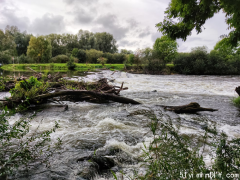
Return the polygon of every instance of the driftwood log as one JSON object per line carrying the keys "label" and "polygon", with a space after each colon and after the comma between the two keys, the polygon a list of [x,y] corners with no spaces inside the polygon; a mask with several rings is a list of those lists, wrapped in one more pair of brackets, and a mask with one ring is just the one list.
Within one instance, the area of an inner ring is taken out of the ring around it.
{"label": "driftwood log", "polygon": [[195,113],[199,111],[209,111],[214,112],[212,111],[217,111],[217,109],[206,108],[200,107],[200,105],[199,104],[195,102],[191,102],[190,104],[179,106],[162,106],[165,110],[172,111],[174,111],[176,113]]}
{"label": "driftwood log", "polygon": [[235,90],[240,97],[240,86],[239,86],[235,88]]}
{"label": "driftwood log", "polygon": [[[127,98],[119,96],[114,94],[102,93],[93,91],[81,90],[74,91],[72,90],[64,90],[62,91],[51,93],[40,95],[34,98],[33,101],[38,102],[46,101],[46,100],[57,97],[66,96],[72,96],[76,98],[77,99],[98,99],[105,101],[106,100],[114,101],[116,102],[128,104],[128,103],[135,104],[140,104],[140,103],[132,99]],[[69,98],[69,100],[71,99],[73,98]]]}

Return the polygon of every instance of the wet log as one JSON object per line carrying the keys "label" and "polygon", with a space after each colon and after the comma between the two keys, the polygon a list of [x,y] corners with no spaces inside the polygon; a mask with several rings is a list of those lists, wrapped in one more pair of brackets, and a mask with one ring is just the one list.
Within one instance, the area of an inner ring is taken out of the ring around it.
{"label": "wet log", "polygon": [[128,103],[135,104],[140,104],[140,103],[132,99],[127,98],[119,96],[113,94],[103,93],[92,91],[83,90],[77,91],[69,90],[66,90],[62,91],[51,93],[40,95],[34,98],[33,101],[38,102],[46,101],[47,100],[55,97],[68,96],[75,96],[78,98],[79,96],[82,97],[90,96],[91,98],[96,99],[108,100],[121,103],[128,104]]}
{"label": "wet log", "polygon": [[239,86],[235,88],[235,90],[240,97],[240,86]]}
{"label": "wet log", "polygon": [[197,113],[199,111],[209,111],[214,112],[212,111],[217,111],[217,109],[207,108],[200,107],[200,105],[199,104],[195,102],[191,102],[191,103],[186,105],[180,106],[161,106],[165,108],[163,109],[170,111],[174,111],[176,113]]}

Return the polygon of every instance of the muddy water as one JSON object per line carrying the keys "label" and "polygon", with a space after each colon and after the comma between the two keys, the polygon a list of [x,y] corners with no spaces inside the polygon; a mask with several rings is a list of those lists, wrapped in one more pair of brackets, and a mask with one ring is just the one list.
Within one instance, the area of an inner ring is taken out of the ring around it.
{"label": "muddy water", "polygon": [[[124,87],[130,88],[126,91],[121,91],[121,95],[131,98],[142,103],[141,105],[126,105],[118,103],[100,104],[95,104],[86,102],[76,103],[65,102],[70,106],[68,110],[64,111],[60,108],[54,108],[53,104],[44,108],[32,122],[32,129],[36,128],[41,121],[41,130],[46,130],[53,126],[55,121],[59,122],[61,128],[51,136],[53,140],[59,137],[63,140],[62,154],[55,154],[51,160],[51,166],[48,170],[44,167],[33,168],[28,177],[24,176],[20,179],[81,179],[86,169],[90,167],[87,161],[78,162],[77,159],[88,156],[95,151],[106,151],[110,148],[117,148],[122,152],[112,156],[117,164],[111,169],[116,172],[122,171],[130,175],[133,169],[141,170],[139,162],[139,157],[142,153],[143,143],[147,144],[152,140],[152,136],[149,130],[149,119],[145,114],[150,111],[154,113],[163,120],[167,120],[167,117],[171,117],[177,123],[181,125],[180,132],[187,134],[200,134],[204,133],[203,128],[207,124],[213,124],[221,131],[225,132],[231,137],[240,137],[240,119],[239,110],[231,104],[231,100],[236,94],[234,91],[235,87],[240,85],[240,76],[195,76],[173,75],[168,76],[140,75],[119,72],[103,71],[99,73],[89,75],[85,77],[74,77],[73,80],[92,81],[105,77],[111,80],[113,85],[119,85],[124,81]],[[218,109],[216,112],[204,112],[194,115],[184,114],[178,115],[171,112],[166,112],[158,105],[183,105],[191,102],[197,102],[203,107]],[[101,174],[91,176],[94,179],[114,179],[108,171]],[[205,156],[206,163],[209,163],[209,157]],[[20,115],[11,120],[15,121]]]}

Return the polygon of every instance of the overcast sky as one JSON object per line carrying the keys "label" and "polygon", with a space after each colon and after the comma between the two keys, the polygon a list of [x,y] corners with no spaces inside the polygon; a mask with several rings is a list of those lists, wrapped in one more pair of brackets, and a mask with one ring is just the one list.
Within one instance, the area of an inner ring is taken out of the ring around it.
{"label": "overcast sky", "polygon": [[[170,0],[36,0],[0,0],[0,29],[5,29],[6,25],[12,25],[17,26],[22,31],[27,30],[27,32],[36,35],[44,35],[52,33],[69,33],[76,34],[79,29],[88,30],[92,32],[107,32],[112,34],[117,41],[119,49],[130,49],[134,51],[138,48],[152,47],[156,38],[161,37],[161,33],[158,32],[155,25],[163,20],[164,16],[164,12],[169,4]],[[191,37],[188,37],[187,41],[183,42],[181,40],[177,40],[179,46],[178,50],[181,52],[185,52],[190,51],[192,47],[201,46],[205,45],[211,50],[219,39],[220,35],[228,33],[227,26],[225,22],[225,18],[223,13],[217,14],[204,25],[205,29],[201,34],[197,35],[194,31]]]}

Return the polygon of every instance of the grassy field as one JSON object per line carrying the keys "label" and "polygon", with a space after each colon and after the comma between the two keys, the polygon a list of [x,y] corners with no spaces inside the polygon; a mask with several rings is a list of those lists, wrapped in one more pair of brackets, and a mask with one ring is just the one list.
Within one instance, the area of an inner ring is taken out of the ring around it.
{"label": "grassy field", "polygon": [[[66,71],[68,70],[66,64],[67,63],[48,63],[44,64],[10,64],[4,65],[1,67],[3,70],[10,71],[15,71],[13,70],[20,71],[24,71],[29,70],[28,67],[34,70],[55,70]],[[82,71],[92,70],[106,68],[106,69],[115,70],[123,70],[124,68],[124,64],[106,64],[104,67],[100,64],[83,64],[77,63],[77,68],[76,66],[75,70]]]}

